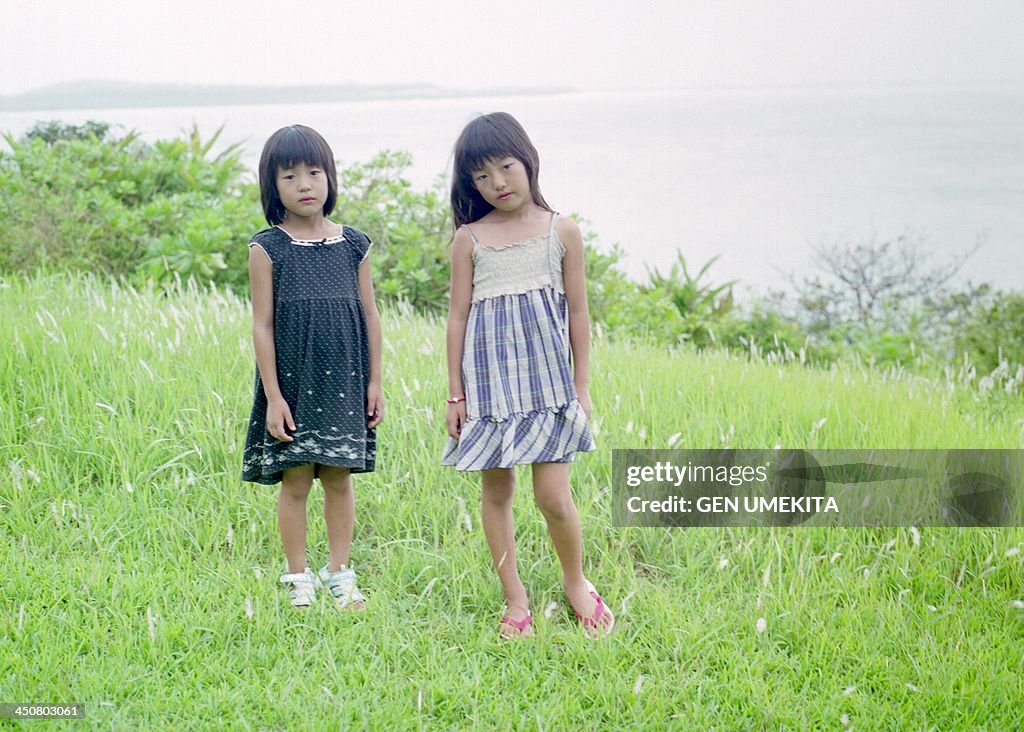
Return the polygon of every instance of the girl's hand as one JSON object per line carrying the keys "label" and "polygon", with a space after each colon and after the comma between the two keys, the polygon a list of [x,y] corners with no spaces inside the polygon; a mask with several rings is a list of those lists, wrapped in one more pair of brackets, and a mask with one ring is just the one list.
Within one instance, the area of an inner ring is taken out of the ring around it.
{"label": "girl's hand", "polygon": [[588,389],[586,388],[581,389],[577,388],[577,398],[588,420],[590,420],[592,412],[592,404]]}
{"label": "girl's hand", "polygon": [[381,423],[384,417],[384,401],[382,391],[380,385],[374,383],[370,383],[367,388],[367,406],[368,428],[373,429]]}
{"label": "girl's hand", "polygon": [[266,427],[268,432],[279,441],[292,442],[293,438],[287,433],[286,428],[294,432],[296,429],[289,406],[282,397],[268,402],[266,417]]}
{"label": "girl's hand", "polygon": [[460,438],[462,428],[467,419],[466,405],[465,400],[455,404],[448,404],[446,411],[445,420],[447,431],[452,438],[456,440]]}

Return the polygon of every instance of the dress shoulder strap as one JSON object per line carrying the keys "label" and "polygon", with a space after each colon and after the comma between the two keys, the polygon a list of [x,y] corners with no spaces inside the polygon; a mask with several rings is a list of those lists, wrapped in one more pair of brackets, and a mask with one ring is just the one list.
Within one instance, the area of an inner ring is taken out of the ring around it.
{"label": "dress shoulder strap", "polygon": [[559,215],[557,211],[553,211],[552,213],[548,235],[550,238],[554,233],[554,231],[557,219]]}
{"label": "dress shoulder strap", "polygon": [[479,245],[479,242],[475,234],[471,228],[468,224],[464,224],[459,228],[464,228],[469,234],[474,245]]}
{"label": "dress shoulder strap", "polygon": [[556,268],[556,261],[559,261],[558,254],[554,251],[555,227],[558,213],[553,211],[551,218],[547,240],[546,254],[548,262],[548,268],[552,286],[555,286],[560,277],[560,263]]}

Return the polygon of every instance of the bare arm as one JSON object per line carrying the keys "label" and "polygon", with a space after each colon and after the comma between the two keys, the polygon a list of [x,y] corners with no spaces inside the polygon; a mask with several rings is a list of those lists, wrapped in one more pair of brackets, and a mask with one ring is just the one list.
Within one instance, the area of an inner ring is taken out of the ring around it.
{"label": "bare arm", "polygon": [[569,338],[574,370],[574,384],[581,404],[589,418],[592,409],[589,392],[590,323],[584,269],[584,249],[581,232],[575,222],[568,218],[560,218],[557,224],[557,233],[565,248],[565,254],[563,260],[563,280],[569,315]]}
{"label": "bare arm", "polygon": [[[473,267],[472,256],[473,243],[469,235],[464,229],[458,229],[452,243],[451,275],[450,298],[446,340],[449,393],[450,397],[464,397],[465,393],[462,375],[462,365],[465,337],[472,296]],[[453,405],[448,405],[446,412],[446,425],[449,435],[458,440],[462,426],[466,420],[466,406],[464,401]]]}
{"label": "bare arm", "polygon": [[296,430],[290,410],[281,393],[277,373],[274,334],[273,269],[267,253],[258,244],[249,248],[249,272],[251,289],[253,320],[253,341],[257,365],[267,401],[266,429],[276,439],[288,442],[293,441],[286,429]]}
{"label": "bare arm", "polygon": [[367,387],[367,405],[368,427],[373,428],[380,424],[384,415],[384,403],[382,389],[382,336],[380,316],[376,306],[369,255],[360,264],[358,273],[359,293],[365,315],[368,339],[370,368],[369,383]]}

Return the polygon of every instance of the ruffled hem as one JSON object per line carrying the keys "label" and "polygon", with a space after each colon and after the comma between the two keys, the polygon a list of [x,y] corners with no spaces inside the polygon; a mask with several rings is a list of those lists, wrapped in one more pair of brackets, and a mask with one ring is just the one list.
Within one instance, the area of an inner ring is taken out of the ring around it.
{"label": "ruffled hem", "polygon": [[486,417],[466,421],[459,440],[449,439],[441,462],[460,471],[473,471],[497,468],[506,468],[522,464],[572,461],[576,452],[592,452],[595,447],[584,412],[576,399],[566,404],[534,411],[512,414],[502,418]]}

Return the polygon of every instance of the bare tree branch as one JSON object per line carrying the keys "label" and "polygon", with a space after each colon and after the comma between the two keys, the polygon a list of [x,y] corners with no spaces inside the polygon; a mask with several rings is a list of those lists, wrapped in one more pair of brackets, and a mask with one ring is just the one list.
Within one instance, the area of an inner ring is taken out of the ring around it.
{"label": "bare tree branch", "polygon": [[874,234],[861,242],[837,241],[815,247],[816,267],[825,277],[805,278],[799,282],[790,279],[805,310],[804,319],[815,325],[826,328],[845,323],[867,327],[884,322],[891,327],[907,319],[926,300],[935,301],[943,295],[946,287],[960,271],[967,260],[982,247],[983,242],[980,237],[970,250],[944,263],[931,264],[931,253],[926,251],[923,238],[909,234],[902,234],[894,238],[881,240]]}

